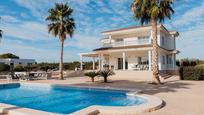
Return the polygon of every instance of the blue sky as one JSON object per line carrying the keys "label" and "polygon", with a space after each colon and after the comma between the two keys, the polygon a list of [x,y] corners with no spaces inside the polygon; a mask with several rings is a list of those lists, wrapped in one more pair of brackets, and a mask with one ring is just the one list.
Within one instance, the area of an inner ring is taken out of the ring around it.
{"label": "blue sky", "polygon": [[[59,42],[58,38],[54,38],[50,35],[48,35],[47,28],[47,24],[44,18],[48,15],[47,10],[53,6],[55,2],[60,2],[64,1],[69,3],[70,7],[74,9],[73,15],[76,23],[76,30],[73,38],[71,39],[68,38],[65,42],[64,55],[64,60],[67,62],[76,60],[80,60],[79,59],[78,53],[83,52],[88,52],[95,48],[100,47],[99,39],[101,38],[101,31],[107,30],[115,28],[119,28],[136,25],[140,23],[132,19],[132,14],[130,10],[130,5],[132,0],[1,0],[0,5],[0,17],[1,15],[0,28],[5,32],[0,44],[0,53],[5,53],[9,52],[18,55],[22,58],[33,58],[40,62],[42,61],[49,62],[57,62],[59,59]],[[173,6],[175,10],[175,14],[173,15],[172,20],[166,21],[164,25],[169,29],[179,31],[181,35],[177,39],[177,49],[181,51],[177,58],[197,58],[204,59],[204,0],[176,0]]]}

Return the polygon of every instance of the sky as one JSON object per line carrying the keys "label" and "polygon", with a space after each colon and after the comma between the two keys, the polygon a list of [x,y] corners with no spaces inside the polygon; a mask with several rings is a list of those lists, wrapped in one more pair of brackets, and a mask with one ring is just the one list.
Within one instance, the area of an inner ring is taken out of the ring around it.
{"label": "sky", "polygon": [[[100,47],[101,45],[99,41],[101,37],[101,32],[107,30],[126,27],[131,26],[140,25],[140,23],[132,18],[132,13],[130,9],[130,5],[133,0],[1,0],[0,3],[0,27],[3,31],[3,37],[0,43],[0,53],[13,53],[23,58],[35,59],[39,62],[58,62],[59,60],[60,47],[58,38],[54,38],[53,36],[48,34],[47,27],[47,23],[45,19],[48,14],[48,10],[53,7],[55,2],[67,2],[70,7],[74,10],[73,15],[76,25],[76,29],[73,38],[67,38],[65,42],[64,53],[64,61],[69,62],[79,60],[79,56],[78,53],[88,52],[92,52],[92,49]],[[204,59],[204,0],[174,0],[173,9],[174,7],[175,12],[171,20],[167,19],[164,23],[165,27],[170,30],[175,30],[179,32],[180,36],[176,40],[176,47],[181,53],[177,55],[177,59],[185,58],[189,58]]]}

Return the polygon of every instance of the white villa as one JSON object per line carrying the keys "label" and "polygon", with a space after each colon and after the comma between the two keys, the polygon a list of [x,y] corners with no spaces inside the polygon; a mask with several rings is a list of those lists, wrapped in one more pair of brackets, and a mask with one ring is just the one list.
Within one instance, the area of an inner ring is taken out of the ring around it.
{"label": "white villa", "polygon": [[[118,29],[107,31],[102,32],[102,36],[103,36],[101,40],[102,46],[101,48],[94,49],[93,52],[87,53],[80,53],[81,59],[81,68],[83,68],[82,65],[84,56],[85,57],[92,57],[94,61],[93,65],[93,69],[96,69],[95,65],[95,61],[96,57],[99,61],[98,60],[99,65],[97,69],[102,69],[106,67],[107,67],[116,71],[119,70],[143,71],[151,71],[152,65],[152,33],[151,26],[133,26],[135,27],[130,27],[126,28]],[[158,57],[159,57],[158,63],[159,67],[159,70],[163,72],[171,72],[175,70],[176,70],[176,56],[179,52],[176,48],[176,39],[179,35],[180,34],[176,31],[172,31],[168,30],[162,25],[158,25],[158,39],[159,53]]]}

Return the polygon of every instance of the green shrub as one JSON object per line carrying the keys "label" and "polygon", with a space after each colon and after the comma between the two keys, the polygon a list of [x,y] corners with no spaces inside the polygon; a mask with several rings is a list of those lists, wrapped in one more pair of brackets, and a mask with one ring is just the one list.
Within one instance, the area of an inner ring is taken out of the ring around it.
{"label": "green shrub", "polygon": [[22,66],[19,65],[14,67],[14,71],[20,72],[25,71],[27,70]]}
{"label": "green shrub", "polygon": [[107,79],[108,77],[114,75],[115,74],[112,70],[107,69],[99,71],[99,75],[104,78],[104,82],[107,83],[108,82]]}
{"label": "green shrub", "polygon": [[0,63],[0,72],[10,71],[8,70],[10,70],[10,66],[6,64]]}
{"label": "green shrub", "polygon": [[94,78],[99,75],[99,73],[95,71],[90,71],[92,72],[88,72],[84,73],[84,75],[90,77],[92,81],[93,82],[94,82]]}
{"label": "green shrub", "polygon": [[204,69],[204,64],[198,64],[200,65],[196,65],[195,68],[200,68]]}
{"label": "green shrub", "polygon": [[180,76],[182,80],[204,80],[204,75],[203,77],[204,73],[203,75],[204,71],[204,68],[196,67],[188,66],[190,67],[181,67],[180,70]]}

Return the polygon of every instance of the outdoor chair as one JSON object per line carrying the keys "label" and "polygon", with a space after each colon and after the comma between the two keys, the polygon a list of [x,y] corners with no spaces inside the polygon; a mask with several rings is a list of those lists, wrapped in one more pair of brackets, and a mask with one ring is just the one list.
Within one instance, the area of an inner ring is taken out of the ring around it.
{"label": "outdoor chair", "polygon": [[134,65],[132,69],[135,70],[141,70],[140,65]]}

